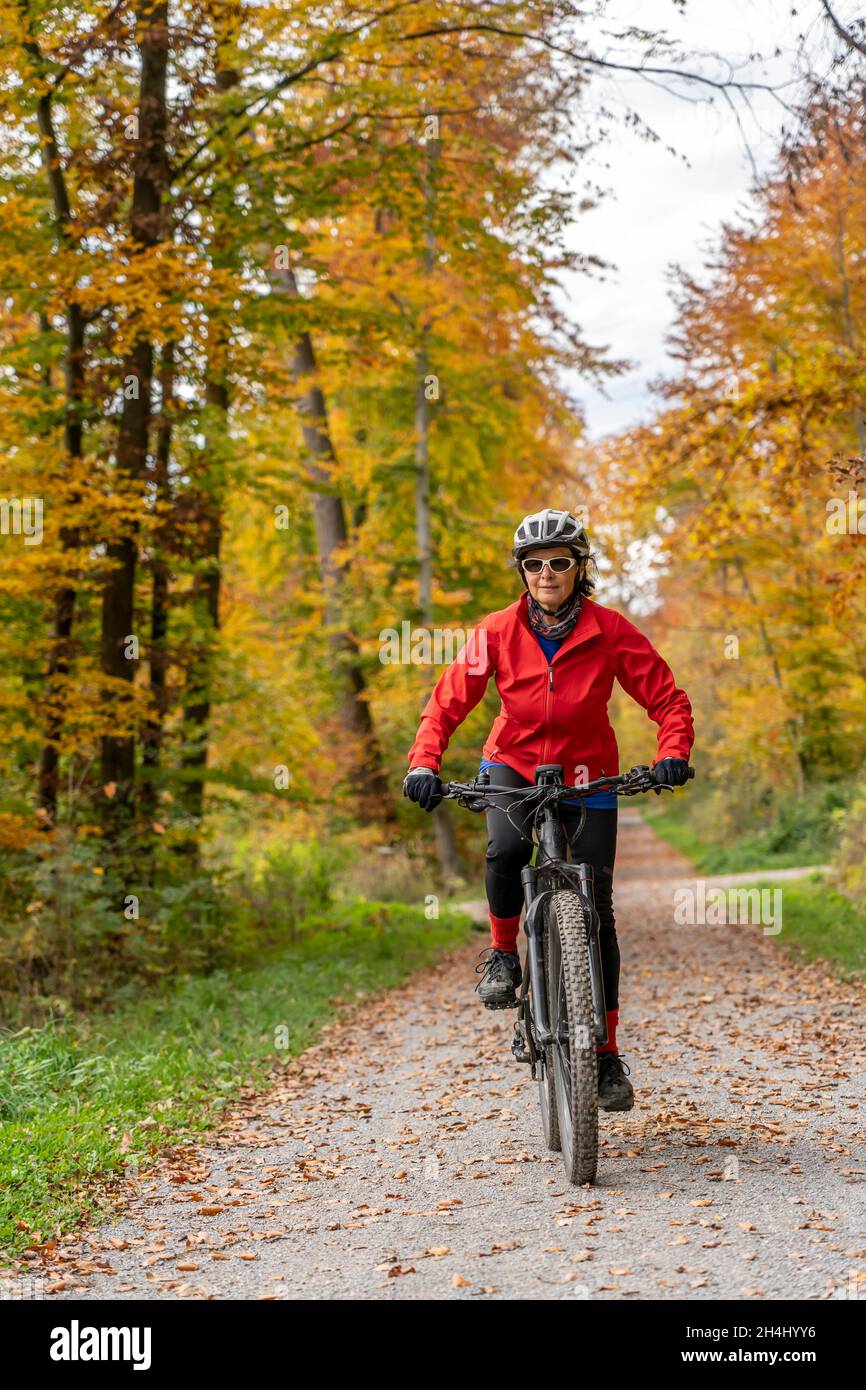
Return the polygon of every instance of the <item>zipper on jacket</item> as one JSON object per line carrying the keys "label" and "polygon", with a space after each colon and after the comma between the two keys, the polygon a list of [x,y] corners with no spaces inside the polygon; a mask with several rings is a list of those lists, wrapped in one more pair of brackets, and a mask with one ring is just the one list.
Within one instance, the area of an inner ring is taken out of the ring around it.
{"label": "zipper on jacket", "polygon": [[549,703],[554,688],[553,683],[553,671],[552,664],[548,663],[548,682],[545,693],[543,740],[541,762],[545,763],[547,759],[548,730],[550,726]]}

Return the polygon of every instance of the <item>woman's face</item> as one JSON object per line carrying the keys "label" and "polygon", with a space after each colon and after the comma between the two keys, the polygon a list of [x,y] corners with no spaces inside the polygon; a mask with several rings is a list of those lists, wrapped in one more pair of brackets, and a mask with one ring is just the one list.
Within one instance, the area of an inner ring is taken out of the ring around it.
{"label": "woman's face", "polygon": [[[559,608],[570,596],[579,576],[583,573],[585,562],[582,558],[576,566],[564,573],[556,573],[546,564],[540,574],[524,573],[529,592],[545,609],[552,610]],[[565,546],[529,550],[522,559],[536,558],[549,560],[556,556],[572,557],[573,552]]]}

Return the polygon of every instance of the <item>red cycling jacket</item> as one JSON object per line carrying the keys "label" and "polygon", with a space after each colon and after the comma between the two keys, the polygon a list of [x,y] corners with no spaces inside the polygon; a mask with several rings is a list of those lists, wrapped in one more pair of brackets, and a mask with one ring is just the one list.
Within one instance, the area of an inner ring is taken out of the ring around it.
{"label": "red cycling jacket", "polygon": [[646,637],[621,614],[586,598],[578,622],[549,662],[532,631],[528,617],[528,596],[525,591],[515,603],[484,618],[473,631],[459,657],[441,675],[422,713],[418,731],[408,755],[410,766],[424,765],[438,772],[451,735],[483,696],[493,675],[502,705],[482,749],[485,758],[506,763],[532,783],[537,764],[560,763],[572,785],[619,772],[617,741],[606,711],[615,678],[658,726],[657,762],[666,757],[688,759],[695,738],[691,704],[684,690],[676,685],[671,669]]}

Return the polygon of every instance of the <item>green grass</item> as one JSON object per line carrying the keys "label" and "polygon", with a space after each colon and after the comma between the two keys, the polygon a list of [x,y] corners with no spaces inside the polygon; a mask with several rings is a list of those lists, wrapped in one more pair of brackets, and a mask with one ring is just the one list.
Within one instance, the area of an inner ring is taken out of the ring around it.
{"label": "green grass", "polygon": [[[767,888],[777,887],[782,890],[782,930],[774,939],[799,959],[812,960],[823,959],[831,962],[839,973],[850,979],[866,982],[866,914],[857,910],[847,898],[831,890],[818,875],[804,879],[774,884],[762,881]],[[756,886],[761,886],[761,881],[756,878]]]}
{"label": "green grass", "polygon": [[694,801],[690,802],[687,795],[668,796],[660,805],[641,808],[646,819],[660,837],[691,860],[700,872],[711,874],[744,872],[753,869],[770,869],[805,866],[828,862],[834,850],[832,808],[842,802],[831,792],[817,796],[813,803],[793,803],[780,809],[765,825],[726,843],[699,832],[700,820],[696,818]]}
{"label": "green grass", "polygon": [[[0,1215],[0,1248],[10,1255],[69,1231],[83,1218],[97,1219],[104,1213],[112,1184],[133,1161],[143,1171],[162,1147],[180,1143],[216,1124],[222,1109],[244,1085],[261,1085],[274,1065],[303,1051],[315,1038],[322,1024],[353,1000],[389,987],[469,938],[472,929],[465,914],[445,910],[438,920],[426,920],[422,908],[393,903],[358,903],[335,910],[330,920],[311,918],[297,942],[271,954],[255,968],[179,979],[172,988],[109,1013],[0,1036],[0,1189],[5,1194]],[[287,1047],[277,1033],[287,1029]]]}
{"label": "green grass", "polygon": [[639,807],[644,819],[661,839],[689,859],[700,872],[707,873],[717,872],[716,863],[725,851],[702,840],[695,832],[690,817],[685,795],[681,797],[668,795],[668,799],[657,808],[653,806]]}
{"label": "green grass", "polygon": [[761,871],[771,868],[800,867],[826,860],[826,843],[803,842],[798,848],[774,848],[774,842],[782,838],[776,825],[763,834],[744,837],[726,846],[708,842],[697,833],[685,799],[670,798],[661,809],[649,808],[644,817],[660,837],[690,860],[699,874],[710,875],[756,871],[753,878],[738,887],[779,888],[782,892],[782,931],[773,939],[799,959],[826,959],[843,977],[861,980],[866,979],[866,913],[830,887],[829,880],[818,874],[797,880],[774,882],[761,878]]}

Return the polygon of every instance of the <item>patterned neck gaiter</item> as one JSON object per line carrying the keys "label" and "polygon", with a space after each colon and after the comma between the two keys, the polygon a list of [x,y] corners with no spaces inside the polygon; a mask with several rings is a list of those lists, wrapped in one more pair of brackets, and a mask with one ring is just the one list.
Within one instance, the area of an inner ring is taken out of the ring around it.
{"label": "patterned neck gaiter", "polygon": [[527,589],[529,623],[533,631],[539,635],[554,640],[565,639],[577,624],[582,608],[583,597],[575,583],[575,588],[567,600],[551,615],[557,620],[551,625],[547,625],[543,608]]}

